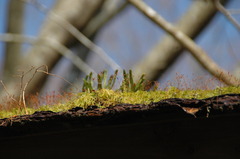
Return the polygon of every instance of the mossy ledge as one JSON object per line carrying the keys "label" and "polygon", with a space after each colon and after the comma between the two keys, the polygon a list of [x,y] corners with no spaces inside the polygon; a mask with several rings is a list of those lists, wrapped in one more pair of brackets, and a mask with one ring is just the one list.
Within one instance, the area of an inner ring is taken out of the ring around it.
{"label": "mossy ledge", "polygon": [[[131,104],[148,104],[154,102],[158,102],[164,99],[174,98],[193,99],[191,98],[198,99],[202,99],[220,95],[227,94],[240,94],[240,87],[218,87],[212,90],[181,90],[175,87],[170,87],[166,90],[145,91],[139,90],[134,92],[128,91],[124,92],[120,91],[116,91],[108,89],[102,89],[89,92],[81,92],[73,95],[69,101],[64,103],[59,103],[52,105],[47,105],[41,106],[37,108],[27,108],[30,115],[37,111],[44,111],[63,112],[76,107],[81,107],[85,109],[89,106],[97,106],[101,108],[110,107],[118,104],[122,104],[126,103]],[[14,108],[10,110],[5,110],[0,111],[0,118],[7,118],[20,115],[26,115],[23,109]]]}
{"label": "mossy ledge", "polygon": [[[0,109],[0,118],[10,118],[15,116],[31,114],[38,111],[42,111],[63,112],[76,107],[80,107],[86,109],[90,106],[96,106],[100,108],[104,108],[114,106],[120,104],[144,104],[146,105],[153,102],[158,102],[164,99],[176,98],[187,99],[202,99],[225,94],[240,94],[240,86],[235,87],[231,86],[227,87],[217,87],[211,90],[207,89],[197,89],[193,90],[189,89],[184,90],[171,86],[168,87],[164,90],[159,90],[157,85],[153,82],[146,81],[144,73],[138,80],[134,80],[132,70],[127,71],[123,70],[122,73],[122,81],[118,89],[113,90],[115,84],[118,78],[117,77],[119,71],[116,69],[113,75],[109,76],[107,70],[105,70],[99,74],[98,73],[94,79],[92,72],[84,78],[83,81],[82,92],[76,93],[69,93],[72,95],[67,96],[67,100],[58,100],[61,102],[56,102],[49,104],[33,106],[39,101],[38,97],[32,104],[30,103],[27,108],[25,103],[25,99],[20,99],[18,103],[11,103],[6,106],[9,109]],[[182,77],[181,75],[179,79],[181,81]]]}

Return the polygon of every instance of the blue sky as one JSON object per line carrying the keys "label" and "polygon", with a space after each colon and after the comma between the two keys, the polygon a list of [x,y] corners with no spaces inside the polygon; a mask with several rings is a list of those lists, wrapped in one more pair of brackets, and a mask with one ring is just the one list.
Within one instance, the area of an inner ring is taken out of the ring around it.
{"label": "blue sky", "polygon": [[[0,33],[4,33],[5,32],[5,28],[6,14],[6,8],[5,10],[7,0],[1,0],[0,3]],[[1,68],[2,68],[3,59],[2,56],[4,51],[3,49],[3,45],[4,45],[1,41],[0,44],[0,67]],[[1,70],[2,69],[0,69],[0,73],[1,75]]]}
{"label": "blue sky", "polygon": [[[123,13],[119,15],[105,26],[98,35],[95,42],[106,51],[119,65],[125,69],[129,69],[148,52],[165,33],[158,27],[131,6],[129,6]],[[239,44],[240,39],[239,32],[223,15],[218,14],[212,22],[196,40],[196,41],[214,60],[217,63],[222,67],[229,71],[232,71],[240,61]],[[176,22],[186,10],[192,2],[191,0],[148,0],[150,1],[145,1],[170,22]],[[195,61],[190,54],[186,52],[182,57],[177,60],[177,61],[163,77],[162,81],[172,80],[176,74],[176,72],[190,76],[195,73],[200,75],[206,73]],[[37,10],[32,5],[26,5],[24,28],[24,34],[36,36],[38,33],[43,21],[44,21],[45,15]],[[0,33],[4,33],[5,30],[7,10],[6,10],[9,0],[0,0]],[[94,55],[89,59],[89,64],[99,72],[100,71],[108,67],[106,65],[98,66],[95,65],[95,61],[100,59]],[[226,8],[240,9],[240,1],[236,0],[232,0]],[[41,0],[39,1],[50,8],[53,4],[54,0]],[[2,64],[4,50],[3,43],[0,41],[0,63]],[[240,13],[233,16],[240,21]],[[24,45],[26,50],[28,45]]]}

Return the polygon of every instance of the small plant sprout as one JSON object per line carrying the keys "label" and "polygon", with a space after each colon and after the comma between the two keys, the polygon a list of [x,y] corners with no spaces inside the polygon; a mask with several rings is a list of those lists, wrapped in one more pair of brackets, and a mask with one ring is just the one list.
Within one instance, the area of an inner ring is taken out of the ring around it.
{"label": "small plant sprout", "polygon": [[[113,89],[114,85],[115,84],[118,72],[118,70],[114,71],[116,72],[108,78],[108,74],[106,70],[97,75],[97,87],[98,88],[94,89],[94,84],[93,86],[94,81],[92,77],[92,72],[83,79],[84,82],[83,83],[82,91],[85,92],[92,92],[95,90],[108,89]],[[123,71],[123,80],[118,90],[122,92],[135,92],[139,90],[144,90],[145,86],[144,84],[145,80],[145,75],[142,75],[139,80],[135,83],[133,79],[132,69],[131,71],[130,69],[128,74],[124,69]]]}
{"label": "small plant sprout", "polygon": [[83,92],[92,92],[93,90],[93,84],[94,82],[92,77],[93,73],[91,71],[90,74],[86,76],[83,80],[83,84],[82,89]]}
{"label": "small plant sprout", "polygon": [[98,74],[98,90],[103,89],[113,89],[113,87],[115,83],[117,77],[118,71],[117,69],[114,74],[115,75],[111,75],[108,80],[107,76],[108,78],[108,74],[106,70],[105,69],[102,73]]}
{"label": "small plant sprout", "polygon": [[95,89],[94,86],[94,79],[92,78],[93,74],[92,72],[83,79],[83,83],[82,90],[84,92],[89,92],[89,93],[94,91],[95,90],[108,89],[113,89],[114,84],[115,84],[118,72],[118,70],[115,71],[114,75],[111,75],[108,80],[108,75],[107,70],[104,70],[104,71],[98,74],[97,77],[97,88]]}
{"label": "small plant sprout", "polygon": [[120,85],[120,90],[123,92],[135,92],[139,90],[144,90],[145,86],[145,77],[144,73],[143,76],[142,74],[139,80],[135,83],[133,77],[132,70],[129,70],[129,73],[126,73],[125,69],[123,72],[123,81],[121,87]]}

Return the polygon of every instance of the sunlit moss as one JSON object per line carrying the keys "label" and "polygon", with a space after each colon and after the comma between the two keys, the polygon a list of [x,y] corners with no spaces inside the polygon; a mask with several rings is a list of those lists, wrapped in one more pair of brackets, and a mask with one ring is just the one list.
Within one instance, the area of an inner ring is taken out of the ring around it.
{"label": "sunlit moss", "polygon": [[[85,108],[91,105],[94,105],[102,107],[107,107],[122,103],[137,104],[148,104],[152,102],[156,102],[162,100],[162,99],[175,98],[184,98],[189,99],[193,98],[200,99],[206,98],[222,94],[235,93],[240,93],[240,88],[238,87],[227,87],[217,88],[213,90],[181,90],[174,87],[170,87],[168,90],[164,91],[160,90],[156,91],[146,91],[126,92],[116,91],[105,89],[95,91],[90,93],[84,92],[80,93],[72,100],[67,103],[63,104],[59,104],[52,106],[50,106],[52,111],[55,109],[59,111],[66,110],[77,106]],[[46,107],[49,109],[49,106]]]}
{"label": "sunlit moss", "polygon": [[[0,118],[7,118],[16,116],[21,115],[26,115],[26,111],[23,109],[14,108],[9,111],[5,110],[0,111]],[[26,108],[29,114],[33,114],[36,110],[37,109],[27,108]]]}
{"label": "sunlit moss", "polygon": [[[218,87],[212,90],[181,90],[175,87],[170,87],[164,91],[163,90],[151,91],[144,91],[128,92],[116,91],[107,89],[103,89],[90,92],[81,92],[77,94],[69,101],[65,103],[59,103],[54,105],[50,105],[42,106],[36,109],[31,108],[27,108],[30,115],[36,111],[46,111],[48,110],[56,112],[65,111],[72,108],[76,107],[80,107],[87,108],[88,106],[95,105],[101,107],[108,107],[113,106],[117,104],[123,103],[136,104],[148,104],[152,102],[156,102],[163,99],[174,98],[185,98],[189,99],[194,98],[201,99],[215,96],[223,94],[227,94],[232,93],[240,94],[240,87]],[[26,111],[15,108],[8,111],[0,111],[0,118],[4,118],[19,115],[24,115]]]}

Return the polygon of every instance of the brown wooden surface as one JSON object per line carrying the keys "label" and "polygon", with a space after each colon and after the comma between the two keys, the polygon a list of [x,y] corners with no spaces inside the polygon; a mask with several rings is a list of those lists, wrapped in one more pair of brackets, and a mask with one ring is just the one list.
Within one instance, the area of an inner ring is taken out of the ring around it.
{"label": "brown wooden surface", "polygon": [[[184,158],[231,158],[240,158],[240,130],[239,95],[224,95],[197,102],[193,100],[171,99],[151,104],[150,106],[140,105],[120,105],[110,109],[101,115],[102,113],[99,109],[94,107],[84,110],[77,108],[70,110],[63,119],[57,114],[49,112],[40,112],[36,113],[35,117],[25,116],[25,119],[36,119],[35,121],[29,122],[23,120],[14,124],[11,126],[7,124],[0,128],[0,153],[2,157],[15,158],[71,158],[75,157],[80,158],[112,158],[116,159],[129,158]],[[184,107],[192,106],[191,102],[195,102],[197,108],[211,106],[211,110],[208,118],[202,113],[193,115],[185,112],[182,108],[183,101],[185,101]],[[80,113],[82,117],[70,116],[71,112],[76,115],[76,112]],[[71,121],[67,116],[74,117]],[[55,114],[54,120],[50,117]],[[225,106],[220,104],[225,102]],[[218,106],[216,104],[218,98]]]}
{"label": "brown wooden surface", "polygon": [[229,116],[222,116],[206,118],[193,119],[175,120],[157,121],[141,122],[132,124],[114,125],[95,127],[82,128],[71,130],[47,133],[43,133],[18,137],[5,138],[0,140],[0,151],[3,156],[14,158],[23,158],[24,156],[28,158],[70,158],[74,157],[83,158],[112,158],[116,159],[125,158],[187,158],[229,158],[240,158],[240,125],[239,123],[240,115],[231,115]]}

